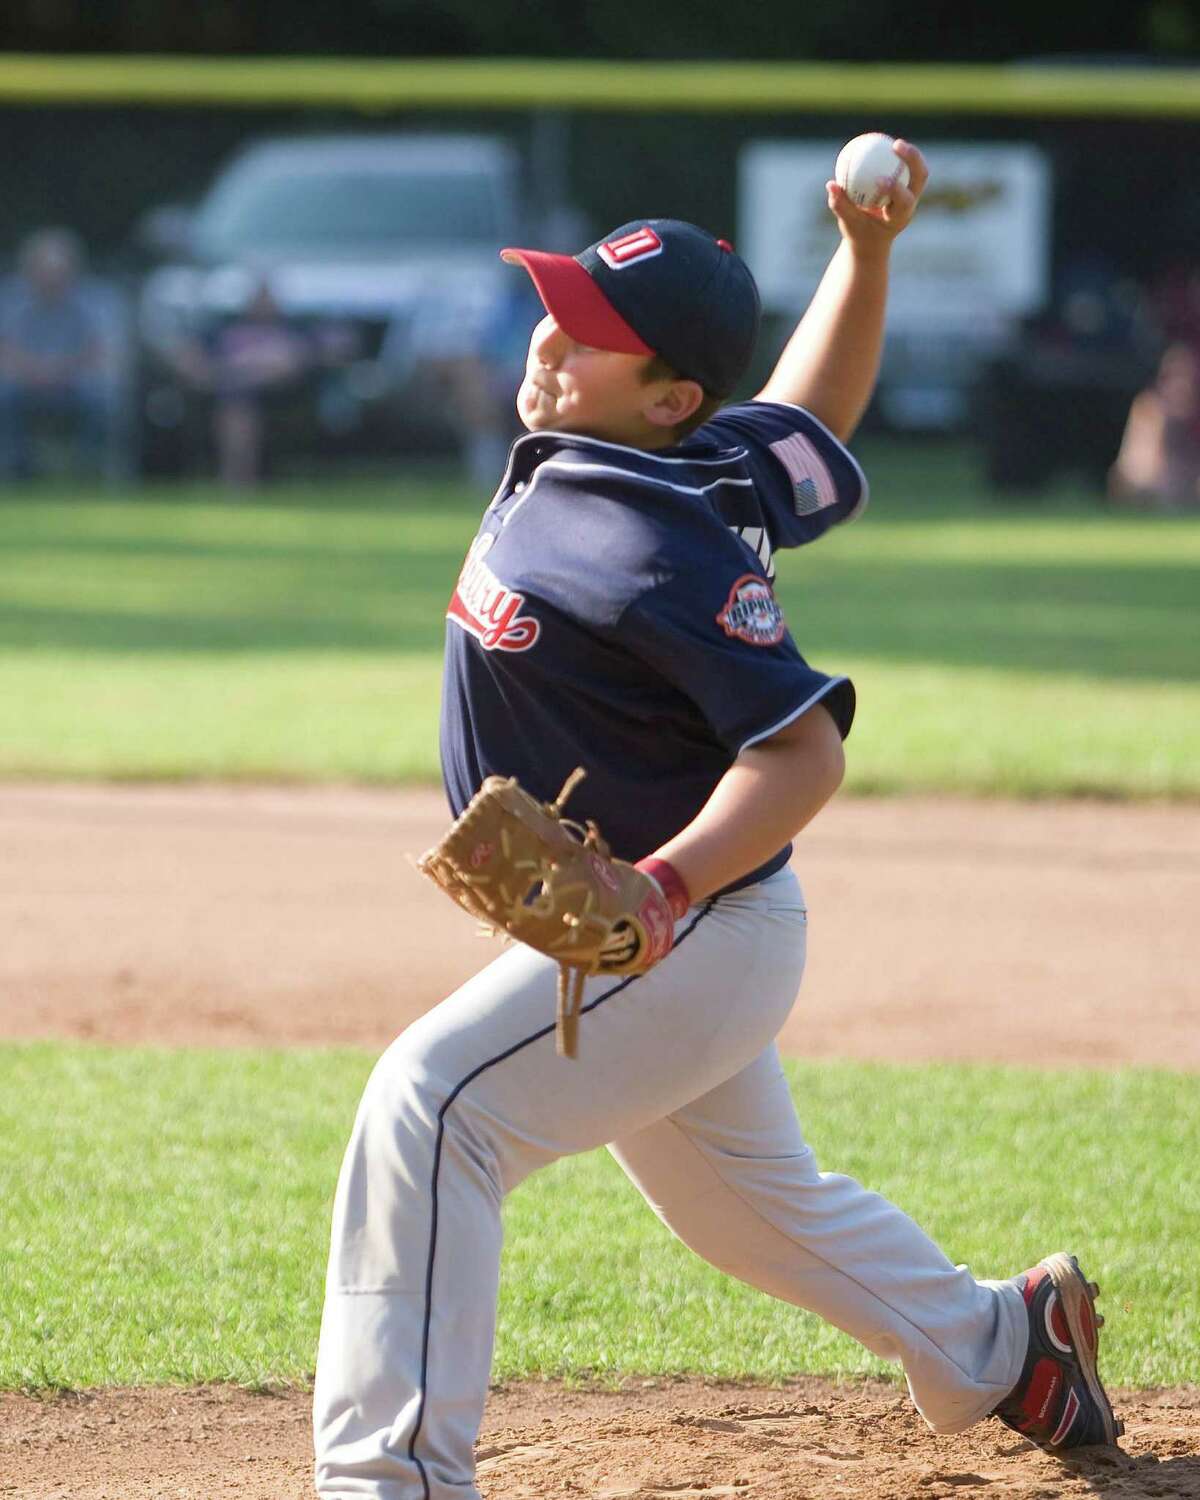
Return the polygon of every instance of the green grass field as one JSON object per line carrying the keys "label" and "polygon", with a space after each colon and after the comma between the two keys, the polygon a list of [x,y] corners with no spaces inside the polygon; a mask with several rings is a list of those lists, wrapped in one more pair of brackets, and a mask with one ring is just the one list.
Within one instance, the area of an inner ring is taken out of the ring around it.
{"label": "green grass field", "polygon": [[[434,780],[443,608],[483,501],[449,482],[415,484],[288,487],[236,504],[207,489],[124,497],[28,491],[0,503],[0,777]],[[815,664],[855,676],[861,708],[849,751],[852,790],[1197,797],[1200,793],[1200,522],[1108,515],[1067,489],[1015,510],[987,501],[959,449],[876,445],[865,454],[876,492],[866,520],[782,561],[780,590],[796,637]],[[252,1385],[307,1381],[313,1365],[329,1209],[339,1158],[370,1058],[358,1052],[177,1052],[5,1044],[0,1058],[0,1389],[222,1379]],[[1200,1331],[1191,1317],[1200,1237],[1200,1079],[1151,1072],[1050,1074],[974,1067],[888,1068],[824,1063],[790,1066],[803,1121],[825,1167],[850,1172],[896,1199],[978,1275],[1007,1275],[1054,1248],[1077,1248],[1107,1289],[1106,1378],[1132,1385],[1200,1380]],[[671,1241],[603,1152],[561,1164],[528,1183],[511,1199],[495,1375],[602,1379],[676,1372],[774,1379],[799,1371],[845,1376],[880,1368],[855,1345],[811,1317],[726,1280]]]}
{"label": "green grass field", "polygon": [[[252,1385],[306,1381],[312,1373],[332,1193],[338,1161],[371,1059],[364,1053],[164,1051],[41,1044],[0,1047],[0,1385],[35,1389],[222,1379]],[[1200,1331],[1192,1314],[1200,1237],[1200,1079],[1147,1071],[1051,1073],[995,1068],[789,1064],[801,1119],[824,1167],[854,1174],[908,1208],[949,1253],[980,1275],[1009,1275],[1054,1248],[1075,1248],[1105,1288],[1107,1381],[1135,1385],[1200,1381]],[[577,1379],[674,1372],[774,1380],[800,1371],[844,1376],[883,1368],[819,1320],[727,1280],[673,1241],[603,1151],[564,1162],[526,1182],[509,1201],[495,1377],[562,1375]]]}
{"label": "green grass field", "polygon": [[[204,489],[121,498],[29,492],[0,505],[0,774],[12,777],[436,780],[436,717],[444,606],[483,501],[451,482],[398,486],[369,483],[281,489],[240,504]],[[853,674],[861,700],[848,763],[850,790],[1195,797],[1200,794],[1200,524],[1196,519],[1109,515],[1068,489],[1016,510],[982,496],[966,455],[954,447],[876,445],[865,452],[875,500],[863,521],[782,559],[780,591],[797,641],[817,666]]]}

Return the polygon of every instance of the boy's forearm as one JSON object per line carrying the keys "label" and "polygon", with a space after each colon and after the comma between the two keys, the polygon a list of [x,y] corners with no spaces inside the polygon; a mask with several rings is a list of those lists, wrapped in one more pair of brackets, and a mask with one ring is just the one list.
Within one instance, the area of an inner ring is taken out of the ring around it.
{"label": "boy's forearm", "polygon": [[815,816],[839,787],[845,767],[840,735],[830,715],[818,703],[784,732],[742,753],[720,781],[696,818],[655,853],[678,872],[695,903],[761,866]]}
{"label": "boy's forearm", "polygon": [[802,406],[818,418],[840,439],[847,440],[856,428],[874,390],[882,352],[887,299],[890,246],[856,247],[844,239],[835,253],[806,312],[789,341],[775,369],[757,399],[780,401]]}

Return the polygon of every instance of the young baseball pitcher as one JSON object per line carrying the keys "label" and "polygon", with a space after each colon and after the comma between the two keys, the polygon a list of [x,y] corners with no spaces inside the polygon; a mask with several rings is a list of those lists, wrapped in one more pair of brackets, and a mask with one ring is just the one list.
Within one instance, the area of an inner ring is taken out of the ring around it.
{"label": "young baseball pitcher", "polygon": [[[873,389],[881,350],[891,245],[913,215],[928,175],[918,149],[895,143],[911,175],[883,210],[859,210],[833,182],[826,191],[842,237],[819,289],[758,398],[721,408],[750,365],[760,308],[752,275],[727,243],[678,220],[634,220],[573,258],[525,249],[503,253],[530,274],[547,311],[533,332],[517,406],[524,425],[448,604],[440,753],[456,830],[423,863],[467,908],[524,938],[400,1036],[375,1067],[358,1111],[337,1189],[314,1403],[317,1492],[331,1500],[476,1500],[473,1450],[490,1373],[504,1194],[556,1157],[606,1145],[657,1215],[692,1249],[733,1276],[819,1314],[904,1370],[915,1405],[936,1432],[958,1432],[992,1413],[1048,1449],[1114,1442],[1120,1430],[1097,1374],[1096,1292],[1070,1256],[1055,1253],[1009,1281],[979,1281],[949,1261],[907,1215],[845,1176],[819,1172],[801,1133],[774,1043],[799,989],[805,956],[806,906],[790,865],[791,841],[839,787],[856,698],[849,680],[810,667],[791,638],[772,588],[774,551],[811,542],[864,508],[867,482],[846,447]],[[574,828],[559,821],[565,782]]]}

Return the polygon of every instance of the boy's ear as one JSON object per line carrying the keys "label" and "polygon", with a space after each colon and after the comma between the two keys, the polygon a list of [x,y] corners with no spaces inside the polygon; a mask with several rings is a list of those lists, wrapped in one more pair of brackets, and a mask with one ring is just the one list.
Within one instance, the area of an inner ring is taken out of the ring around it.
{"label": "boy's ear", "polygon": [[685,421],[694,414],[704,399],[703,387],[696,381],[681,379],[671,382],[666,388],[644,411],[645,418],[655,426],[674,427]]}

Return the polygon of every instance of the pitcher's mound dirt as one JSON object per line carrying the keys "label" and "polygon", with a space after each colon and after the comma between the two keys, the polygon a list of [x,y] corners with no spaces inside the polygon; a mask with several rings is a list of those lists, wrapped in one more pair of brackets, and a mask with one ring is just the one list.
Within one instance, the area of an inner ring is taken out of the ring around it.
{"label": "pitcher's mound dirt", "polygon": [[[568,1392],[551,1385],[518,1385],[493,1392],[479,1447],[479,1489],[485,1500],[833,1500],[966,1500],[1034,1500],[1102,1494],[1121,1500],[1199,1500],[1200,1392],[1124,1394],[1117,1404],[1128,1426],[1121,1451],[1089,1449],[1062,1462],[1040,1452],[996,1422],[984,1422],[958,1438],[930,1435],[898,1387],[874,1383],[839,1388],[808,1380],[777,1390],[667,1382],[618,1393]],[[119,1391],[38,1401],[16,1396],[0,1397],[0,1496],[37,1500],[308,1500],[312,1493],[306,1395],[254,1396],[223,1387],[187,1390]]]}
{"label": "pitcher's mound dirt", "polygon": [[[354,1043],[381,1048],[409,1021],[482,965],[494,950],[472,938],[471,924],[405,863],[444,826],[444,805],[434,792],[0,787],[0,1037],[76,1037],[112,1042],[225,1045]],[[799,1055],[1200,1068],[1193,916],[1200,902],[1200,808],[838,799],[803,837],[798,862],[811,910],[810,973],[781,1043]],[[992,1422],[952,1440],[929,1435],[896,1386],[802,1383],[777,1391],[669,1382],[600,1394],[521,1385],[493,1393],[480,1449],[480,1489],[486,1500],[651,1500],[745,1495],[763,1500],[938,1500],[972,1495],[1018,1500],[1090,1495],[1200,1500],[1200,1399],[1189,1390],[1126,1397],[1124,1449],[1058,1463]],[[92,1393],[45,1401],[0,1394],[0,1500],[307,1500],[312,1494],[307,1397],[207,1388]]]}
{"label": "pitcher's mound dirt", "polygon": [[[71,1037],[113,1042],[212,1045],[360,1044],[381,1050],[409,1022],[489,961],[500,950],[409,864],[446,826],[444,799],[434,791],[0,786],[0,1037]],[[1194,916],[1200,901],[1200,807],[836,798],[800,839],[796,861],[810,908],[809,965],[800,998],[780,1041],[796,1054],[899,1060],[952,1059],[1059,1065],[1200,1067]]]}

